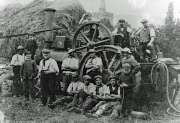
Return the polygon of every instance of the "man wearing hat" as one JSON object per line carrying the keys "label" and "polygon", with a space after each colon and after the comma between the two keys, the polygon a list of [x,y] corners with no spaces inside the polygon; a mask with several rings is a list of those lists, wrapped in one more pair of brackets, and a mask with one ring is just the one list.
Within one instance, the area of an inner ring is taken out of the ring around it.
{"label": "man wearing hat", "polygon": [[72,75],[75,74],[79,67],[79,63],[78,58],[77,60],[74,56],[74,51],[73,49],[69,49],[68,54],[69,55],[68,58],[64,59],[62,63],[61,70],[62,68],[63,77],[63,81],[64,85],[63,90],[63,94],[66,95],[67,89],[69,85],[71,80],[72,80]]}
{"label": "man wearing hat", "polygon": [[26,101],[29,101],[29,93],[31,94],[32,100],[32,101],[36,101],[34,100],[35,98],[35,84],[34,79],[37,75],[37,66],[35,61],[31,59],[31,51],[26,51],[25,54],[26,59],[24,63],[22,64],[20,72],[21,80],[23,83],[23,87],[24,95],[26,99]]}
{"label": "man wearing hat", "polygon": [[118,34],[121,36],[117,36],[115,37],[115,41],[116,41],[120,42],[120,46],[123,48],[128,47],[130,47],[130,43],[128,37],[129,39],[129,33],[133,32],[132,31],[132,29],[128,27],[125,27],[125,20],[121,19],[118,21],[117,29],[116,27],[115,30],[111,33],[115,35]]}
{"label": "man wearing hat", "polygon": [[38,77],[40,77],[41,91],[42,99],[41,97],[42,104],[40,105],[45,106],[47,104],[47,100],[48,96],[50,96],[49,105],[50,105],[56,100],[55,98],[56,82],[55,84],[56,80],[55,81],[56,77],[56,76],[59,72],[59,68],[56,61],[55,60],[51,58],[50,51],[49,49],[44,49],[42,50],[43,58],[40,62],[39,67]]}
{"label": "man wearing hat", "polygon": [[20,77],[20,69],[22,65],[25,60],[24,51],[24,47],[22,46],[18,46],[17,49],[17,54],[16,54],[13,56],[10,64],[13,68],[14,77],[13,82],[13,92],[14,96],[16,96],[23,95],[22,87],[23,89]]}
{"label": "man wearing hat", "polygon": [[110,92],[107,86],[102,83],[102,76],[100,75],[98,75],[94,77],[95,79],[96,84],[95,87],[96,88],[95,91],[95,95],[90,95],[92,96],[87,97],[85,101],[80,108],[82,109],[75,109],[79,111],[83,111],[85,112],[92,109],[99,101],[106,99],[106,98],[110,93]]}
{"label": "man wearing hat", "polygon": [[[121,60],[121,66],[123,66],[123,64],[127,63],[131,66],[131,70],[130,72],[135,78],[136,84],[134,88],[134,93],[136,94],[139,90],[139,89],[141,82],[141,74],[140,70],[141,66],[140,65],[131,54],[131,52],[129,48],[124,48],[122,51],[123,58]],[[117,75],[119,71],[120,73],[123,71],[120,71],[123,69],[118,70],[118,72],[116,72]]]}
{"label": "man wearing hat", "polygon": [[151,53],[151,60],[152,62],[156,61],[157,58],[155,50],[153,43],[155,38],[155,33],[154,29],[149,27],[148,24],[148,20],[146,19],[142,19],[141,22],[143,26],[143,27],[139,29],[135,35],[139,36],[140,40],[139,48],[140,56],[141,61],[144,61],[144,56],[145,58],[144,54],[146,51],[146,49],[149,49]]}
{"label": "man wearing hat", "polygon": [[90,49],[89,52],[90,53],[91,53],[90,59],[88,60],[85,66],[86,70],[87,68],[87,73],[90,77],[91,76],[93,84],[95,84],[95,81],[94,76],[99,75],[101,75],[102,71],[102,66],[103,66],[101,58],[97,57],[96,55],[96,51],[94,49]]}
{"label": "man wearing hat", "polygon": [[68,107],[68,111],[72,111],[77,108],[74,107],[81,107],[83,103],[86,99],[88,96],[95,95],[96,91],[95,93],[95,86],[92,82],[91,84],[92,79],[89,75],[85,75],[84,77],[83,75],[83,81],[84,83],[82,89],[76,94],[75,95],[72,102],[69,104],[68,103],[67,109]]}
{"label": "man wearing hat", "polygon": [[104,101],[100,101],[92,110],[92,112],[96,111],[95,114],[91,115],[97,117],[101,116],[106,110],[106,112],[109,111],[111,112],[110,118],[115,118],[119,115],[120,111],[120,110],[122,106],[120,102],[121,95],[120,94],[120,88],[118,84],[117,85],[117,81],[116,76],[113,76],[113,75],[109,77],[110,85],[108,86],[110,93],[111,94],[107,96],[107,98],[109,100]]}
{"label": "man wearing hat", "polygon": [[31,58],[33,61],[34,57],[34,56],[36,52],[36,50],[38,47],[37,43],[34,38],[34,34],[30,34],[32,35],[29,35],[29,39],[26,43],[25,48],[27,51],[31,51],[31,55],[32,53]]}

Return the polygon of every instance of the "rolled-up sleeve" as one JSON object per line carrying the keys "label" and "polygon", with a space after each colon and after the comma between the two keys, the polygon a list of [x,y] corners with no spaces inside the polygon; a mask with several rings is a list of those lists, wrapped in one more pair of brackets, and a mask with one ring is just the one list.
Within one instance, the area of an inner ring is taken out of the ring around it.
{"label": "rolled-up sleeve", "polygon": [[91,84],[90,88],[89,89],[89,94],[92,93],[94,95],[96,95],[96,90],[95,92],[96,88],[95,85]]}
{"label": "rolled-up sleeve", "polygon": [[155,32],[153,28],[150,28],[150,37],[155,37]]}
{"label": "rolled-up sleeve", "polygon": [[70,93],[73,87],[72,88],[72,83],[70,83],[70,85],[68,87],[67,92]]}
{"label": "rolled-up sleeve", "polygon": [[51,62],[53,63],[51,63],[52,69],[54,69],[58,74],[59,72],[59,68],[56,61],[55,61],[53,58]]}

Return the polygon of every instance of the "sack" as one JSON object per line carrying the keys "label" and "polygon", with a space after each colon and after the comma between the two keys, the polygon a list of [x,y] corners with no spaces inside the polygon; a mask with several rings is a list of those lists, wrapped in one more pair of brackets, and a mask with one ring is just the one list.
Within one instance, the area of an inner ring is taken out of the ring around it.
{"label": "sack", "polygon": [[13,81],[11,80],[5,80],[2,84],[1,88],[2,90],[2,94],[5,98],[6,97],[12,96],[12,89]]}

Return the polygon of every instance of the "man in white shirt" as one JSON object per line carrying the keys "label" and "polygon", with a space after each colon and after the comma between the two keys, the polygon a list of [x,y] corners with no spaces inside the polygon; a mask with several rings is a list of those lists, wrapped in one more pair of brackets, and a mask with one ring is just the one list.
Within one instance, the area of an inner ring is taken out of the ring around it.
{"label": "man in white shirt", "polygon": [[79,67],[79,63],[78,58],[77,60],[74,56],[74,50],[72,49],[71,48],[68,52],[69,55],[68,58],[64,59],[61,66],[62,66],[62,70],[61,68],[63,75],[63,84],[64,82],[63,95],[66,96],[67,94],[67,89],[69,85],[71,80],[72,80],[72,75],[76,73]]}
{"label": "man in white shirt", "polygon": [[51,104],[51,108],[53,108],[57,105],[61,104],[68,103],[72,102],[74,95],[78,93],[78,92],[84,88],[84,83],[80,82],[78,79],[78,73],[76,73],[72,75],[72,80],[69,86],[68,87],[67,92],[67,96],[64,96],[54,102],[52,106]]}
{"label": "man in white shirt", "polygon": [[42,99],[41,97],[42,105],[43,106],[45,106],[47,102],[48,95],[50,96],[49,105],[50,105],[55,101],[55,97],[56,83],[55,84],[56,80],[55,81],[56,77],[59,73],[59,68],[56,61],[55,60],[51,58],[50,54],[50,50],[48,49],[43,49],[42,52],[44,60],[43,58],[40,62],[38,75],[40,78],[41,84],[40,82],[41,86],[41,91]]}
{"label": "man in white shirt", "polygon": [[99,75],[101,75],[102,71],[102,66],[103,66],[101,58],[97,57],[95,53],[97,52],[93,49],[90,49],[89,51],[91,54],[90,58],[87,62],[85,66],[86,70],[87,68],[87,73],[92,79],[92,83],[95,84],[95,81],[94,76]]}
{"label": "man in white shirt", "polygon": [[19,95],[23,95],[23,89],[22,91],[23,86],[21,82],[20,75],[20,69],[22,65],[25,60],[24,51],[24,47],[20,46],[18,46],[17,51],[18,53],[13,56],[10,64],[13,68],[14,77],[13,82],[13,92],[14,96],[20,97],[19,96]]}

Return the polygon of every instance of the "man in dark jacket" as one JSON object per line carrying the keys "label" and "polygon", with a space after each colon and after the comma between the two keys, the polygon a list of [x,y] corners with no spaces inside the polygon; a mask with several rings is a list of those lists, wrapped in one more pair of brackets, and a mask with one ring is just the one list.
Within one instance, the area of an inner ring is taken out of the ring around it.
{"label": "man in dark jacket", "polygon": [[30,35],[29,34],[29,39],[26,43],[25,48],[27,51],[31,51],[31,55],[32,53],[31,58],[33,60],[34,60],[34,56],[36,52],[36,50],[38,47],[37,43],[34,38],[34,34]]}

